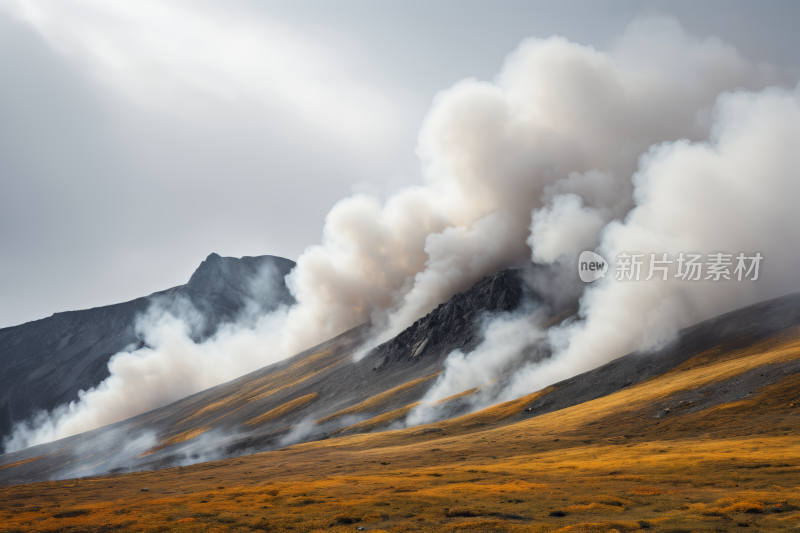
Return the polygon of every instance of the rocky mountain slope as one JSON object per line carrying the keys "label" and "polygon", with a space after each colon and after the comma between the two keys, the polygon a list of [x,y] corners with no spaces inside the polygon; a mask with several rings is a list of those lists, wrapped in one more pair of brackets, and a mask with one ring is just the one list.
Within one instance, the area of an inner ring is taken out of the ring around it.
{"label": "rocky mountain slope", "polygon": [[[433,382],[433,378],[443,367],[446,358],[454,348],[469,350],[480,342],[483,318],[515,309],[526,300],[533,301],[535,297],[523,280],[520,271],[508,270],[486,278],[470,289],[453,297],[393,339],[371,350],[357,363],[352,357],[368,338],[368,324],[358,327],[300,354],[227,383],[188,397],[175,403],[125,421],[69,438],[2,456],[4,460],[19,456],[48,454],[47,474],[85,471],[91,459],[75,460],[75,449],[90,456],[119,442],[140,442],[138,446],[121,448],[119,454],[107,454],[106,460],[91,469],[142,468],[195,461],[202,457],[215,457],[273,448],[292,441],[325,438],[331,433],[384,412],[403,407],[419,399]],[[175,445],[158,447],[168,441]],[[0,479],[9,472],[0,470]]]}
{"label": "rocky mountain slope", "polygon": [[[526,285],[520,271],[504,271],[484,280],[447,302],[391,340],[368,351],[358,362],[352,356],[363,351],[369,325],[360,326],[294,357],[137,417],[94,431],[0,457],[0,481],[10,483],[167,467],[278,449],[297,442],[337,440],[352,435],[403,427],[405,417],[436,380],[448,355],[457,347],[466,353],[480,342],[483,319],[536,301],[536,296]],[[470,430],[522,423],[647,386],[654,390],[641,405],[642,415],[654,420],[673,417],[675,413],[703,415],[717,407],[749,399],[759,390],[800,375],[800,352],[772,346],[794,346],[800,338],[800,294],[793,294],[732,312],[683,330],[675,342],[659,351],[629,354],[610,363],[507,404],[408,431],[421,435]],[[705,365],[727,369],[687,382],[679,381]],[[448,401],[456,405],[468,392]],[[450,418],[464,411],[449,410]],[[554,316],[550,325],[563,318]],[[531,351],[530,357],[544,356]]]}
{"label": "rocky mountain slope", "polygon": [[[796,488],[800,464],[800,375],[782,365],[800,359],[800,328],[795,324],[760,339],[737,343],[734,330],[722,336],[735,344],[704,350],[668,371],[594,399],[543,414],[532,414],[523,408],[559,390],[562,384],[470,414],[421,427],[317,440],[268,452],[149,471],[92,476],[89,462],[70,479],[19,485],[20,472],[32,473],[53,459],[48,455],[33,456],[0,466],[0,472],[12,472],[0,488],[0,531],[262,531],[376,531],[621,532],[674,533],[678,532],[797,531],[800,526],[800,497]],[[693,399],[724,383],[747,382],[775,370],[783,375],[753,387],[742,399],[695,408]],[[767,304],[774,312],[797,307],[797,294]],[[736,311],[730,325],[746,323],[765,307]],[[117,450],[111,445],[93,457],[100,463]],[[705,325],[726,328],[722,317]],[[168,440],[161,443],[168,449],[182,443]]]}
{"label": "rocky mountain slope", "polygon": [[205,324],[196,334],[200,337],[210,335],[221,324],[235,319],[238,314],[253,306],[263,310],[273,309],[281,304],[290,304],[294,301],[283,279],[294,266],[294,261],[274,256],[231,258],[210,254],[195,271],[187,284],[123,303],[79,311],[57,313],[47,318],[0,330],[0,437],[8,435],[14,423],[31,418],[37,411],[48,410],[78,398],[78,391],[95,386],[108,376],[107,362],[114,354],[127,348],[139,348],[144,344],[135,330],[136,317],[147,311],[155,301],[169,308],[185,298],[204,316]]}
{"label": "rocky mountain slope", "polygon": [[[667,374],[572,407],[511,422],[531,396],[430,426],[316,441],[270,452],[167,469],[0,487],[0,531],[97,531],[203,531],[223,529],[246,531],[353,531],[359,528],[375,531],[619,532],[674,533],[679,532],[796,531],[800,524],[800,497],[795,487],[800,466],[800,411],[795,400],[800,375],[794,374],[755,390],[747,398],[717,408],[691,412],[690,407],[676,407],[664,418],[651,417],[653,404],[674,393],[796,355],[800,340],[797,335],[771,339],[716,357],[697,356]],[[46,459],[42,458],[5,468],[11,470]]]}

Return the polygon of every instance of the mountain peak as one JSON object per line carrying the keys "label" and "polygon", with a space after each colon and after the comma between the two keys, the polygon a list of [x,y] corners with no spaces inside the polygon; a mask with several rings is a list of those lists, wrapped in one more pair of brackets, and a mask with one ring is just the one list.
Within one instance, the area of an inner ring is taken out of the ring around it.
{"label": "mountain peak", "polygon": [[222,323],[233,321],[244,311],[254,310],[267,313],[283,304],[290,304],[295,301],[283,280],[296,264],[291,260],[273,256],[231,258],[212,253],[198,267],[186,284],[126,302],[84,310],[55,313],[50,317],[0,330],[0,360],[4,361],[0,377],[0,437],[8,434],[14,422],[29,419],[39,410],[51,410],[59,404],[78,399],[78,392],[96,386],[109,375],[107,364],[112,356],[132,345],[141,347],[142,343],[135,330],[136,317],[147,312],[154,301],[174,302],[179,295],[188,298],[205,319],[206,329],[195,333],[200,338],[213,334]]}
{"label": "mountain peak", "polygon": [[224,257],[212,252],[197,268],[186,285],[180,290],[208,320],[209,330],[205,334],[211,334],[218,324],[235,319],[237,313],[250,304],[257,304],[260,309],[266,312],[273,310],[283,304],[290,305],[294,303],[294,299],[285,284],[284,277],[295,267],[295,262],[288,259],[269,255],[252,257],[246,256],[240,258]]}

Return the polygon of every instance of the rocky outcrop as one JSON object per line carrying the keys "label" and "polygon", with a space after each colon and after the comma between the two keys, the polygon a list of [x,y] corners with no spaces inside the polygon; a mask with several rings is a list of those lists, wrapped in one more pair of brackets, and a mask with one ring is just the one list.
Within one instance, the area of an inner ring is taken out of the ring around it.
{"label": "rocky outcrop", "polygon": [[515,310],[520,307],[525,300],[532,302],[539,300],[535,293],[525,282],[520,268],[503,271],[485,278],[469,289],[456,295],[447,302],[442,304],[389,341],[373,349],[367,357],[374,362],[373,369],[378,372],[399,361],[414,363],[422,358],[436,358],[446,356],[457,348],[465,353],[472,351],[482,340],[482,322],[486,317],[496,314]]}

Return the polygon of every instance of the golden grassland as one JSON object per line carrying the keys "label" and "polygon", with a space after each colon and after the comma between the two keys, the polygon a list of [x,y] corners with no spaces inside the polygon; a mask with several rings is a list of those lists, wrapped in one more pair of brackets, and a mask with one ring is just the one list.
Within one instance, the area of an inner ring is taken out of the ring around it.
{"label": "golden grassland", "polygon": [[427,432],[414,428],[330,439],[240,458],[150,472],[48,482],[0,488],[0,531],[140,531],[144,532],[351,531],[360,526],[372,531],[517,532],[755,532],[800,530],[800,375],[791,375],[741,400],[694,412],[677,410],[664,418],[654,418],[654,404],[675,393],[726,379],[756,367],[800,358],[798,335],[788,334],[741,351],[703,353],[665,375],[628,387],[614,394],[550,414],[527,418],[519,411],[549,390],[431,426],[439,432]]}

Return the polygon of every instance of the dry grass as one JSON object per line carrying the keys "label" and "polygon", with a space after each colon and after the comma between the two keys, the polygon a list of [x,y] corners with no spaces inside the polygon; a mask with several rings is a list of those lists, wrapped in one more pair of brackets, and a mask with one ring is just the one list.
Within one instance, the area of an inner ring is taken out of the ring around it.
{"label": "dry grass", "polygon": [[247,421],[246,423],[250,425],[259,425],[278,418],[294,411],[317,398],[318,394],[316,392],[295,399],[285,403],[262,414]]}
{"label": "dry grass", "polygon": [[390,402],[396,397],[438,376],[441,371],[406,383],[393,388],[385,392],[376,395],[364,401],[350,407],[344,409],[318,420],[315,424],[322,424],[344,416],[370,412],[379,409]]}
{"label": "dry grass", "polygon": [[209,430],[210,426],[205,426],[198,428],[194,428],[180,433],[164,441],[159,445],[142,453],[142,455],[149,455],[159,450],[178,443],[190,440]]}
{"label": "dry grass", "polygon": [[555,530],[558,533],[602,533],[619,532],[621,533],[643,529],[638,522],[596,522],[592,523],[586,523],[576,524]]}
{"label": "dry grass", "polygon": [[472,388],[464,391],[441,399],[436,401],[435,403],[440,404],[444,404],[451,403],[474,394],[483,388],[488,386],[497,381],[493,380],[489,382],[477,387]]}
{"label": "dry grass", "polygon": [[709,516],[722,516],[732,514],[745,513],[756,514],[764,512],[764,506],[759,502],[741,501],[722,507],[713,507],[704,512],[703,514]]}
{"label": "dry grass", "polygon": [[342,433],[348,434],[373,431],[390,425],[393,423],[402,421],[409,412],[415,407],[421,403],[419,401],[400,408],[389,411],[366,420],[336,431],[334,434]]}
{"label": "dry grass", "polygon": [[228,406],[232,403],[230,398],[224,398],[226,399],[219,400],[197,410],[189,416],[180,422],[181,424],[195,419],[204,417]]}
{"label": "dry grass", "polygon": [[441,432],[420,432],[420,428],[355,435],[292,446],[284,450],[166,470],[0,488],[0,531],[128,531],[139,532],[354,531],[358,525],[372,531],[519,532],[686,532],[787,531],[800,526],[800,375],[790,376],[740,401],[692,413],[675,413],[672,418],[654,419],[652,405],[667,395],[738,374],[760,365],[800,357],[800,346],[792,336],[735,354],[702,354],[677,371],[581,405],[529,419],[519,413],[524,406],[548,391],[435,425]]}
{"label": "dry grass", "polygon": [[[349,351],[330,348],[300,359],[287,367],[258,378],[246,377],[240,379],[241,385],[210,399],[202,396],[196,399],[193,406],[189,406],[190,413],[177,424],[181,425],[191,423],[211,425],[238,410],[254,402],[266,403],[272,396],[298,386],[302,383],[339,364],[351,356]],[[141,424],[146,426],[149,419],[144,417]]]}
{"label": "dry grass", "polygon": [[42,455],[41,456],[37,456],[32,458],[26,459],[3,465],[0,465],[0,469],[3,469],[17,466],[25,464],[39,459],[46,456]]}
{"label": "dry grass", "polygon": [[631,493],[633,494],[647,496],[653,496],[663,494],[664,492],[663,490],[655,487],[637,487],[632,489]]}

